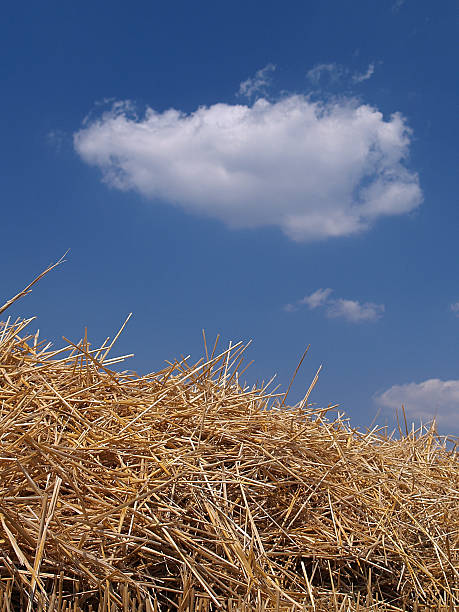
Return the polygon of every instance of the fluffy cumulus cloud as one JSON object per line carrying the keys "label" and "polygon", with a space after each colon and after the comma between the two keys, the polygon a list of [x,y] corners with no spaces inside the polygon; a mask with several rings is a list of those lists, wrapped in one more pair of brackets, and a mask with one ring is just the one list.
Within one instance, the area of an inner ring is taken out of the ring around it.
{"label": "fluffy cumulus cloud", "polygon": [[150,108],[140,117],[135,115],[127,103],[116,103],[110,111],[86,123],[74,136],[75,149],[84,161],[100,169],[106,182],[115,188],[136,191],[153,200],[157,199],[177,205],[188,211],[219,219],[231,227],[277,226],[292,240],[304,241],[351,235],[365,230],[380,217],[409,213],[421,203],[422,195],[417,175],[406,167],[411,135],[402,116],[397,113],[386,119],[376,108],[348,99],[331,102],[318,102],[302,95],[291,95],[276,102],[259,99],[251,105],[222,103],[200,108],[189,114],[172,109],[158,112]]}
{"label": "fluffy cumulus cloud", "polygon": [[452,433],[459,430],[459,380],[428,379],[420,383],[410,383],[393,386],[381,393],[375,395],[374,399],[381,406],[392,411],[401,408],[402,404],[409,419],[416,422],[422,421],[426,423],[431,421],[435,418],[438,425]]}
{"label": "fluffy cumulus cloud", "polygon": [[328,318],[341,318],[352,323],[356,323],[366,321],[375,321],[382,317],[385,309],[384,305],[370,302],[360,303],[359,301],[340,298],[336,299],[330,297],[333,291],[331,288],[324,289],[321,288],[293,303],[288,304],[284,306],[284,310],[291,312],[298,310],[301,306],[305,305],[311,310],[321,307],[325,308],[325,313]]}

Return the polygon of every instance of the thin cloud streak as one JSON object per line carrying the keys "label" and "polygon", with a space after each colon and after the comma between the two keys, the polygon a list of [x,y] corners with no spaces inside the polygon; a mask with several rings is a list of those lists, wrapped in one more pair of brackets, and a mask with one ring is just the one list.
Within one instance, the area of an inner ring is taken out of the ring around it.
{"label": "thin cloud streak", "polygon": [[266,95],[268,87],[271,85],[272,79],[271,75],[276,69],[276,65],[270,63],[256,72],[254,77],[249,78],[242,82],[239,87],[238,96],[244,97],[250,100],[250,99],[259,94]]}
{"label": "thin cloud streak", "polygon": [[305,297],[298,302],[298,303],[307,305],[310,309],[314,309],[318,307],[323,306],[327,301],[329,297],[333,290],[329,288],[325,289],[319,289],[314,292],[310,295]]}
{"label": "thin cloud streak", "polygon": [[400,11],[406,0],[396,0],[392,5],[392,11],[395,15],[396,14]]}
{"label": "thin cloud streak", "polygon": [[329,288],[326,289],[319,289],[292,304],[288,304],[283,307],[286,312],[293,312],[299,309],[302,305],[306,305],[311,311],[322,306],[325,310],[325,315],[329,318],[341,318],[351,323],[370,322],[376,321],[383,316],[385,309],[384,305],[371,302],[360,303],[359,301],[340,298],[335,299],[329,298],[333,290]]}
{"label": "thin cloud streak", "polygon": [[320,63],[312,67],[306,74],[307,78],[313,85],[317,86],[327,80],[332,84],[336,84],[340,82],[358,84],[371,78],[375,71],[375,63],[370,63],[366,71],[362,73],[352,73],[348,67],[333,62],[331,63]]}
{"label": "thin cloud streak", "polygon": [[335,63],[321,63],[316,65],[308,71],[306,75],[309,80],[313,83],[317,85],[320,81],[323,76],[328,76],[331,81],[337,81],[344,75],[343,67]]}
{"label": "thin cloud streak", "polygon": [[374,63],[371,63],[368,67],[367,71],[365,73],[361,74],[356,74],[352,76],[352,79],[354,83],[359,83],[367,80],[371,78],[374,73],[375,69],[375,67]]}

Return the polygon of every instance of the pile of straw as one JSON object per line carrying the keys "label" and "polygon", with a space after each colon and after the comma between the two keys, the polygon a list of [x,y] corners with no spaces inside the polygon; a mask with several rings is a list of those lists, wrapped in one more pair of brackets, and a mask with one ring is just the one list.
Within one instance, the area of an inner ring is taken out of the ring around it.
{"label": "pile of straw", "polygon": [[455,610],[459,604],[459,466],[457,454],[432,429],[412,431],[399,438],[389,438],[381,431],[357,432],[339,415],[334,420],[303,402],[293,408],[282,405],[282,399],[262,388],[243,388],[238,381],[244,345],[237,345],[218,355],[212,352],[194,366],[185,359],[167,365],[163,370],[143,377],[110,369],[118,360],[109,357],[113,342],[94,351],[86,339],[55,351],[24,331],[31,320],[17,320],[0,326],[0,610],[182,610]]}

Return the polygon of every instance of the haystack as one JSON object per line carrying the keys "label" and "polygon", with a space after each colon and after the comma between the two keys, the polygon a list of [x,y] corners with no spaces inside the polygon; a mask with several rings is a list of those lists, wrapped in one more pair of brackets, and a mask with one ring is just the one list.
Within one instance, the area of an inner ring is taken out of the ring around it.
{"label": "haystack", "polygon": [[264,386],[250,388],[240,383],[244,345],[238,344],[221,353],[206,347],[206,357],[192,366],[187,358],[168,364],[160,371],[142,377],[113,367],[124,359],[111,357],[113,341],[93,350],[86,338],[57,350],[40,342],[37,334],[27,333],[31,320],[5,321],[0,328],[0,610],[94,611],[187,610],[293,610],[459,610],[459,464],[456,450],[431,427],[388,437],[386,430],[356,431],[343,417],[309,406],[307,397],[293,408]]}

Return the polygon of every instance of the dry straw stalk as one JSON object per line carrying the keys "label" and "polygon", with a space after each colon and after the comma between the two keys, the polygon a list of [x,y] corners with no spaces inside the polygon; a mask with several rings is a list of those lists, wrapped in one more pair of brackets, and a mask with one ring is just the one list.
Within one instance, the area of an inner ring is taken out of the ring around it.
{"label": "dry straw stalk", "polygon": [[238,344],[216,356],[216,350],[193,366],[186,359],[168,364],[163,370],[144,376],[111,369],[121,359],[109,357],[113,342],[94,350],[86,338],[56,351],[25,330],[30,320],[7,321],[0,326],[0,610],[96,611],[203,610],[263,611],[286,610],[459,610],[459,470],[456,450],[432,428],[415,430],[393,438],[376,429],[365,433],[352,429],[346,419],[308,406],[307,399],[293,408],[265,387],[250,388],[240,385],[241,360],[246,346]]}

